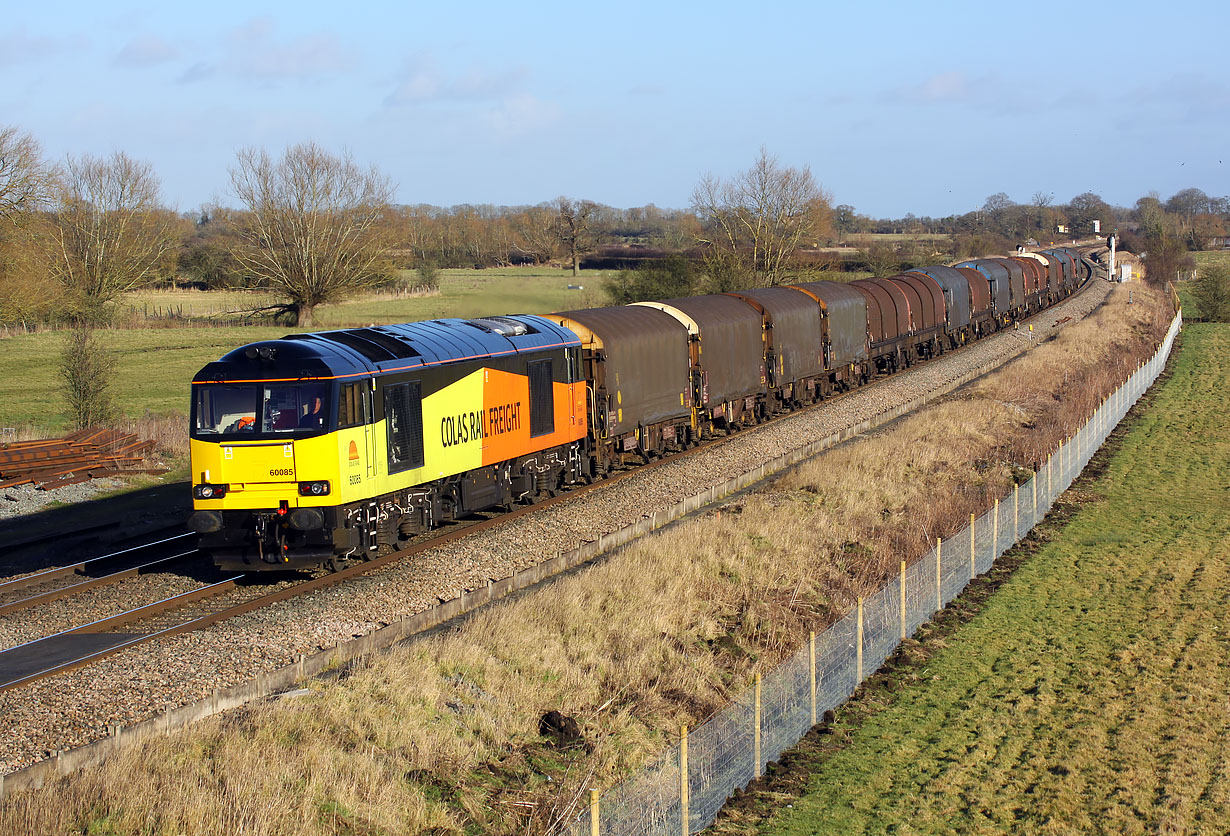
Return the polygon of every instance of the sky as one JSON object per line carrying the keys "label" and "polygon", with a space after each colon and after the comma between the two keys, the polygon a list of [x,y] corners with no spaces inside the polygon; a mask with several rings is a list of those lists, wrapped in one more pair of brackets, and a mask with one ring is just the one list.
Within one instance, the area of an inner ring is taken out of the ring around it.
{"label": "sky", "polygon": [[187,212],[208,202],[236,205],[227,174],[239,149],[262,146],[273,154],[308,140],[388,174],[398,203],[525,205],[567,196],[622,207],[686,208],[702,176],[729,177],[751,166],[763,146],[782,166],[807,167],[833,199],[874,217],[939,216],[970,211],[999,191],[1024,204],[1040,191],[1061,204],[1088,190],[1127,207],[1152,190],[1165,197],[1193,185],[1215,196],[1230,195],[1230,67],[1224,53],[1230,12],[1217,0],[1095,3],[899,2],[539,2],[163,2],[147,5],[49,1],[11,5],[0,28],[0,125],[15,126],[39,139],[48,158],[121,151],[154,165],[167,204]]}

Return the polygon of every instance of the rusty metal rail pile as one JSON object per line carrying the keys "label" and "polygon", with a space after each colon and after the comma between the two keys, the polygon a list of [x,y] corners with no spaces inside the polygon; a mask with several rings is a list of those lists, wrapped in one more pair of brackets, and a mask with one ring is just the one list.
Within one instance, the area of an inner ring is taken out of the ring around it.
{"label": "rusty metal rail pile", "polygon": [[152,449],[154,442],[141,440],[134,434],[105,429],[84,429],[59,438],[0,444],[0,488],[32,484],[38,489],[47,490],[88,480],[92,478],[142,473],[155,474],[164,473],[165,469],[148,467],[144,456]]}

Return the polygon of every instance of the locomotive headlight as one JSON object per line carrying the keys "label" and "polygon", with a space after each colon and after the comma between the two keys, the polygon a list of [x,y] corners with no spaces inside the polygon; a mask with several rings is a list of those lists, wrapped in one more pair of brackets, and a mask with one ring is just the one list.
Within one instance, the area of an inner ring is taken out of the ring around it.
{"label": "locomotive headlight", "polygon": [[228,485],[222,484],[201,484],[194,486],[193,491],[194,498],[199,499],[213,499],[222,498],[227,491]]}
{"label": "locomotive headlight", "polygon": [[320,510],[315,508],[297,508],[289,512],[288,519],[288,524],[291,529],[306,531],[318,530],[324,528],[324,517]]}
{"label": "locomotive headlight", "polygon": [[300,482],[298,488],[300,496],[324,497],[330,493],[330,485],[328,481],[313,481],[311,482]]}

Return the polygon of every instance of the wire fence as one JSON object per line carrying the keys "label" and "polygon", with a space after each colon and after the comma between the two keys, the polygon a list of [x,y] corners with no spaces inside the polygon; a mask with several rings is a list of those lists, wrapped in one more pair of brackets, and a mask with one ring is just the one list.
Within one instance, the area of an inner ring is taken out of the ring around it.
{"label": "wire fence", "polygon": [[1057,499],[1068,488],[1122,418],[1162,372],[1182,322],[1181,313],[1175,317],[1160,348],[1111,395],[1071,439],[1060,445],[1040,470],[962,530],[911,563],[902,562],[899,576],[875,593],[860,599],[855,609],[811,640],[790,658],[755,681],[752,687],[692,731],[683,727],[678,741],[635,775],[603,794],[591,789],[588,809],[566,831],[577,836],[648,836],[697,833],[712,823],[729,796],[763,774],[766,765],[798,742],[826,711],[839,707],[865,678],[878,669],[904,639],[923,625],[1039,523]]}

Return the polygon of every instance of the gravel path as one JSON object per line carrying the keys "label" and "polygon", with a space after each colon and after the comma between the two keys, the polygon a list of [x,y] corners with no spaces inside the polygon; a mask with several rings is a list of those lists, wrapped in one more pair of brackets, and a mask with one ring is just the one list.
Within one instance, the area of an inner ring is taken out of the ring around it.
{"label": "gravel path", "polygon": [[[818,438],[823,437],[933,390],[973,370],[998,364],[1030,340],[1026,330],[1002,333],[849,395],[740,434],[719,445],[501,526],[416,556],[343,585],[239,617],[203,631],[154,642],[120,653],[92,666],[0,694],[0,713],[6,719],[0,746],[0,771],[8,771],[106,735],[108,723],[130,724],[167,708],[203,699],[216,689],[251,679],[262,672],[292,663],[297,657],[367,633],[455,596],[459,590],[478,588],[575,546],[579,539],[594,539]],[[1102,303],[1112,286],[1097,280],[1086,291],[1033,319],[1036,343],[1054,334],[1059,318],[1078,320]]]}

